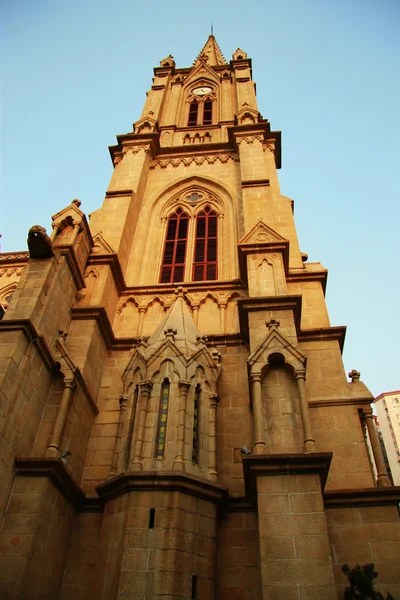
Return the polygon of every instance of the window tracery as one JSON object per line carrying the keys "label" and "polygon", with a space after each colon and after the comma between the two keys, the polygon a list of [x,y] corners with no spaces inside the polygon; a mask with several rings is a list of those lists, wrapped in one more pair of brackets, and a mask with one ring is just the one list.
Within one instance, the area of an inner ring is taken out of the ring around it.
{"label": "window tracery", "polygon": [[214,195],[199,189],[189,189],[172,200],[169,204],[170,209],[179,203],[172,214],[164,218],[166,222],[166,229],[159,283],[174,283],[186,281],[197,281],[216,280],[218,276],[218,256],[219,248],[218,240],[219,232],[218,221],[222,215],[220,203]]}

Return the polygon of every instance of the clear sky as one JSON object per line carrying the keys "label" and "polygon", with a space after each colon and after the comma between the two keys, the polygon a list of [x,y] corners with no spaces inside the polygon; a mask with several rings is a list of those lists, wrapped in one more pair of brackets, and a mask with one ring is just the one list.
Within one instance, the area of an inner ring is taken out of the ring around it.
{"label": "clear sky", "polygon": [[215,36],[227,61],[239,46],[252,58],[260,111],[275,130],[282,130],[283,161],[280,176],[282,193],[294,199],[300,248],[329,269],[327,299],[332,325],[348,325],[344,356],[346,372],[356,367],[373,394],[400,388],[399,250],[400,152],[400,2],[396,0],[292,0],[240,2],[236,0],[191,2],[176,1],[96,0],[17,0],[2,3],[0,18],[2,25],[2,177],[0,226],[3,252],[25,249],[28,229],[38,223],[51,231],[51,216],[77,196],[87,214],[101,205],[112,170],[107,146],[115,144],[115,135],[131,131],[133,122],[139,119],[154,67],[171,52],[179,68],[190,66],[207,39],[213,20]]}

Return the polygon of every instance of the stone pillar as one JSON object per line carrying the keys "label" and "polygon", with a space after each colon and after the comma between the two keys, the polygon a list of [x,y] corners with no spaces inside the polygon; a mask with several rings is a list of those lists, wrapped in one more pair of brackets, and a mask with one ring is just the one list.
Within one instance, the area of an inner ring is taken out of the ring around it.
{"label": "stone pillar", "polygon": [[125,419],[126,408],[127,404],[128,397],[122,395],[119,399],[120,411],[116,438],[115,442],[114,451],[111,469],[109,476],[110,478],[118,474],[119,468],[118,470],[120,454],[123,453],[122,442],[122,436]]}
{"label": "stone pillar", "polygon": [[217,471],[217,446],[216,442],[217,430],[217,408],[219,400],[218,394],[212,394],[209,396],[210,402],[210,464],[209,475],[216,479],[218,474]]}
{"label": "stone pillar", "polygon": [[74,228],[70,243],[73,244],[74,244],[78,236],[80,228],[80,223],[78,222],[74,222]]}
{"label": "stone pillar", "polygon": [[326,453],[316,453],[309,457],[302,453],[290,455],[276,455],[243,457],[243,464],[247,489],[256,492],[254,499],[257,503],[260,552],[260,566],[262,589],[261,600],[294,599],[307,598],[312,599],[337,600],[337,595],[331,558],[327,524],[323,499],[323,482],[326,478],[332,454]]}
{"label": "stone pillar", "polygon": [[262,376],[261,372],[252,372],[250,376],[251,378],[251,385],[253,408],[254,436],[254,454],[265,454],[267,451],[265,440],[264,423],[262,403],[262,391],[261,382]]}
{"label": "stone pillar", "polygon": [[140,469],[142,465],[142,451],[144,438],[145,428],[145,424],[147,412],[147,406],[151,391],[152,387],[152,383],[150,381],[146,381],[139,384],[140,393],[139,410],[139,418],[137,438],[136,438],[134,454],[132,465]]}
{"label": "stone pillar", "polygon": [[74,378],[64,380],[64,389],[63,394],[57,416],[52,433],[51,440],[46,452],[46,456],[58,456],[60,452],[59,446],[71,400],[75,387]]}
{"label": "stone pillar", "polygon": [[60,223],[57,223],[53,222],[52,224],[52,228],[51,241],[55,241],[54,240],[57,235],[58,231],[60,227]]}
{"label": "stone pillar", "polygon": [[303,450],[304,453],[317,452],[317,447],[311,431],[311,425],[309,413],[309,409],[306,392],[305,381],[305,370],[297,370],[295,373],[299,394],[301,415],[303,424],[303,437],[304,435]]}
{"label": "stone pillar", "polygon": [[220,328],[221,334],[225,334],[226,332],[226,316],[227,304],[222,302],[219,306],[220,310]]}
{"label": "stone pillar", "polygon": [[366,424],[371,445],[375,463],[377,472],[377,487],[387,487],[391,486],[387,471],[381,446],[378,434],[375,425],[372,410],[371,408],[363,411],[363,417]]}
{"label": "stone pillar", "polygon": [[144,314],[146,313],[147,309],[146,307],[139,307],[139,320],[137,336],[140,337],[142,334],[143,328]]}
{"label": "stone pillar", "polygon": [[198,304],[196,305],[192,305],[193,315],[193,319],[196,325],[198,324],[198,318],[199,306]]}
{"label": "stone pillar", "polygon": [[174,462],[174,467],[179,469],[183,467],[184,459],[185,433],[185,426],[186,408],[187,398],[188,392],[190,388],[190,383],[185,381],[179,381],[180,397],[179,404],[178,427],[178,433],[177,454],[176,458]]}

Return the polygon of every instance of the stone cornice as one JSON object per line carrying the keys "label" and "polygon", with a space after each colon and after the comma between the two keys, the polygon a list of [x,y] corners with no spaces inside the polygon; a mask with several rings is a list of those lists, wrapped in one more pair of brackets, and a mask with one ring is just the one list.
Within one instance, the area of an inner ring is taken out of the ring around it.
{"label": "stone cornice", "polygon": [[15,473],[20,476],[39,477],[48,477],[65,498],[76,510],[94,512],[102,511],[102,503],[98,498],[86,496],[82,488],[75,483],[59,458],[37,458],[33,457],[25,458],[16,457],[15,462]]}
{"label": "stone cornice", "polygon": [[129,472],[118,476],[96,487],[96,490],[102,500],[106,501],[131,491],[177,491],[218,503],[228,499],[228,491],[224,488],[210,481],[204,479],[196,478],[183,474],[178,474],[174,472]]}
{"label": "stone cornice", "polygon": [[306,269],[300,271],[289,271],[287,275],[287,283],[309,281],[320,281],[325,295],[326,290],[327,279],[328,273],[327,269],[320,270],[316,271],[310,271]]}
{"label": "stone cornice", "polygon": [[333,340],[338,341],[340,347],[341,353],[343,350],[346,332],[346,326],[337,326],[335,327],[329,327],[310,329],[300,330],[298,335],[298,339],[299,343],[303,342],[316,341],[322,341]]}
{"label": "stone cornice", "polygon": [[291,475],[318,474],[321,482],[321,489],[323,490],[326,482],[333,454],[329,452],[315,452],[317,453],[285,454],[268,454],[261,455],[243,456],[243,469],[246,493],[246,497],[251,500],[255,506],[257,502],[257,477],[262,476]]}
{"label": "stone cornice", "polygon": [[50,370],[56,370],[56,363],[44,338],[36,329],[35,327],[29,319],[9,319],[5,318],[0,321],[0,332],[5,331],[23,331],[30,342],[34,344],[46,367]]}
{"label": "stone cornice", "polygon": [[247,313],[253,311],[267,310],[269,311],[292,310],[297,334],[300,332],[300,327],[302,304],[302,296],[294,295],[286,295],[284,296],[256,297],[248,298],[239,298],[238,300],[240,327],[241,331],[247,340],[249,336],[249,329]]}
{"label": "stone cornice", "polygon": [[369,506],[398,505],[400,502],[400,486],[391,486],[389,487],[380,487],[355,489],[329,490],[325,491],[323,496],[325,508],[339,508],[360,507]]}

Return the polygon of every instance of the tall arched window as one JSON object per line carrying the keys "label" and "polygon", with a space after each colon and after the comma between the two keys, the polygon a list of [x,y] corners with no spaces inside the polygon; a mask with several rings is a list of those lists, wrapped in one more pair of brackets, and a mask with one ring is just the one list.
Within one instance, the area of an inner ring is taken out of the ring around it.
{"label": "tall arched window", "polygon": [[189,216],[179,207],[168,219],[167,231],[160,277],[160,283],[167,283],[182,282],[184,279],[188,226]]}
{"label": "tall arched window", "polygon": [[159,416],[157,430],[155,453],[155,458],[163,458],[165,452],[166,430],[167,424],[168,410],[170,391],[170,383],[168,379],[164,379],[162,383],[161,390],[160,401]]}
{"label": "tall arched window", "polygon": [[193,267],[193,281],[217,280],[217,240],[218,214],[207,205],[204,210],[197,215],[197,219],[195,245],[195,255]]}

